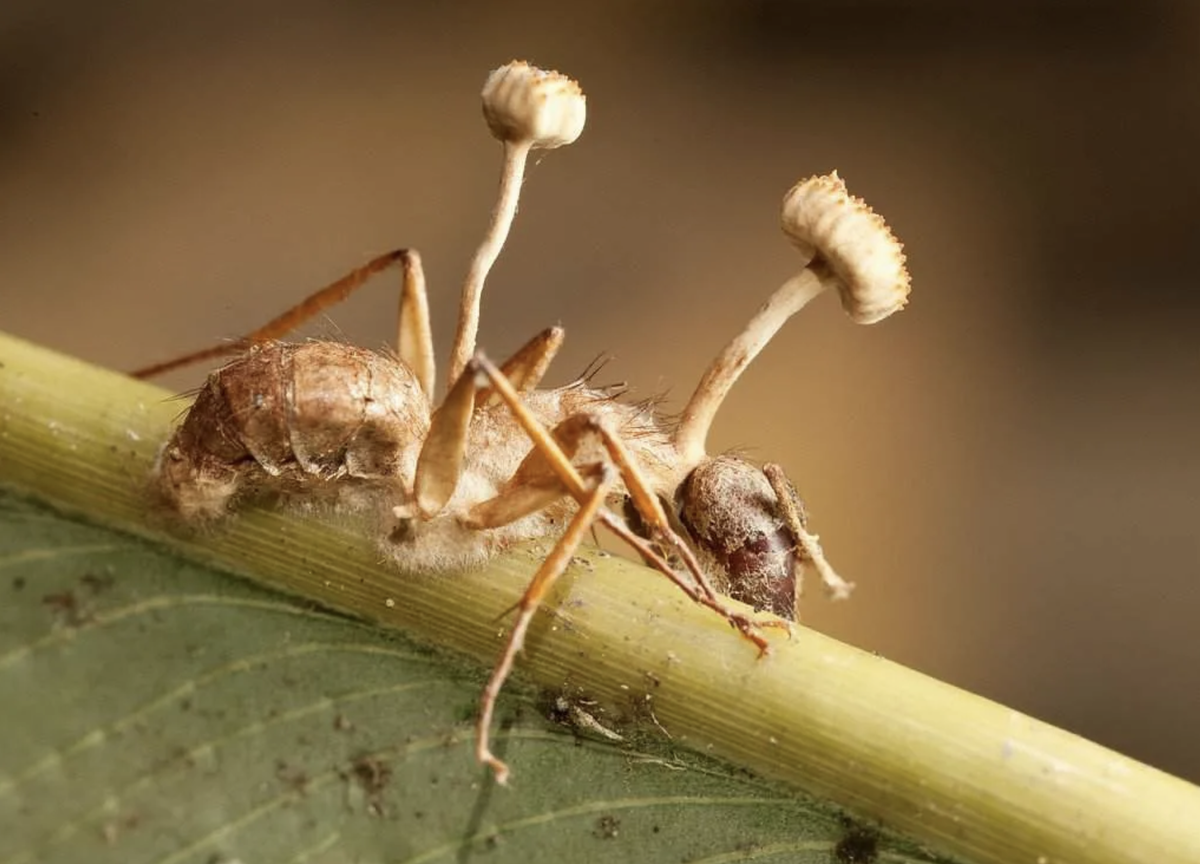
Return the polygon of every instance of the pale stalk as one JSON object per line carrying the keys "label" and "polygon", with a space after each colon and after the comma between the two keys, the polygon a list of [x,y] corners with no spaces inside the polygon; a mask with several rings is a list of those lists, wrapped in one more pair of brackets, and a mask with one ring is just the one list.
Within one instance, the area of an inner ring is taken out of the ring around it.
{"label": "pale stalk", "polygon": [[474,353],[478,330],[482,289],[486,278],[504,245],[517,212],[519,197],[529,153],[533,145],[532,140],[504,141],[504,159],[498,196],[486,234],[476,252],[463,285],[457,330],[451,358],[447,389],[452,387]]}
{"label": "pale stalk", "polygon": [[813,270],[805,269],[776,289],[743,330],[728,343],[706,371],[685,408],[675,434],[676,448],[685,464],[692,465],[704,458],[707,435],[717,412],[731,388],[743,372],[788,319],[799,311],[828,287]]}

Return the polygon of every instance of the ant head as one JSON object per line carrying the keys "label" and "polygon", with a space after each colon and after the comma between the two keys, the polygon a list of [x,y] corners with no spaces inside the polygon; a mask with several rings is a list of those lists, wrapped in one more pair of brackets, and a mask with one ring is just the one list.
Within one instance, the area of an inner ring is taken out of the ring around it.
{"label": "ant head", "polygon": [[[728,577],[727,594],[762,611],[769,611],[787,619],[795,619],[799,540],[789,526],[778,498],[762,469],[741,458],[725,455],[702,461],[685,479],[678,491],[678,516],[693,541]],[[793,491],[789,490],[799,513],[804,511]]]}

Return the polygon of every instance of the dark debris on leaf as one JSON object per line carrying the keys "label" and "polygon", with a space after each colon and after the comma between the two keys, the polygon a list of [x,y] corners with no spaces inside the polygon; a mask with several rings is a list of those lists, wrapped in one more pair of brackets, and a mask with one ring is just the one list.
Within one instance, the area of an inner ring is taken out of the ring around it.
{"label": "dark debris on leaf", "polygon": [[595,827],[592,834],[599,839],[606,840],[614,839],[618,836],[620,824],[620,820],[616,817],[612,815],[605,815],[597,819]]}
{"label": "dark debris on leaf", "polygon": [[847,817],[842,818],[843,833],[833,850],[833,859],[840,864],[874,864],[878,857],[879,831],[874,828],[857,822]]}
{"label": "dark debris on leaf", "polygon": [[374,816],[382,816],[384,811],[383,804],[383,793],[391,783],[393,772],[389,763],[375,756],[364,755],[358,757],[352,762],[348,771],[342,772],[343,778],[355,782],[365,794],[369,812]]}

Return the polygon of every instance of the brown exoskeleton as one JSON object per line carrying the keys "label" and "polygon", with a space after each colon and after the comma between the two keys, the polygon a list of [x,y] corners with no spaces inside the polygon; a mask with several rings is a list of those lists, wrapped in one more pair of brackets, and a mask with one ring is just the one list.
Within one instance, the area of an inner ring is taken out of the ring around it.
{"label": "brown exoskeleton", "polygon": [[[423,272],[416,252],[401,250],[378,257],[239,341],[134,372],[141,378],[214,356],[242,352],[211,376],[162,453],[155,480],[164,500],[186,519],[219,517],[240,499],[270,494],[384,503],[395,521],[382,544],[403,568],[438,570],[474,565],[516,542],[551,536],[559,539],[525,591],[505,649],[482,695],[476,754],[505,783],[507,768],[490,750],[488,734],[496,697],[514,662],[537,606],[594,524],[603,523],[696,601],[718,612],[764,653],[769,649],[760,627],[785,622],[748,613],[724,600],[722,591],[789,620],[794,617],[800,561],[811,562],[834,595],[844,596],[850,588],[827,564],[789,481],[778,466],[759,467],[733,456],[708,457],[704,443],[716,412],[733,383],[788,317],[829,286],[837,289],[851,315],[868,324],[903,306],[908,290],[899,244],[872,211],[848,195],[836,174],[801,182],[784,199],[784,228],[808,257],[807,266],[778,290],[710,366],[676,424],[666,423],[647,406],[624,403],[583,379],[557,389],[538,387],[564,336],[560,327],[542,331],[499,368],[475,349],[481,287],[509,229],[529,149],[570,144],[583,128],[584,97],[571,79],[517,62],[493,72],[483,90],[485,118],[506,149],[500,199],[464,286],[448,391],[434,410],[435,371]],[[284,344],[274,340],[394,265],[404,271],[396,355],[330,342]],[[636,529],[616,513],[624,503]]]}

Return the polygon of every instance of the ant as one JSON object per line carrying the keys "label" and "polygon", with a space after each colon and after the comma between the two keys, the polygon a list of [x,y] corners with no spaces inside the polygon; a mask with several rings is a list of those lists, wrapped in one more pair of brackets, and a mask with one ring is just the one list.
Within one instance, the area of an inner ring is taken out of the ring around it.
{"label": "ant", "polygon": [[[490,73],[482,92],[485,120],[505,149],[500,191],[489,228],[464,282],[446,395],[435,405],[435,366],[423,269],[417,252],[405,248],[377,257],[241,339],[133,372],[141,378],[228,354],[241,355],[212,373],[158,459],[155,487],[172,510],[189,522],[217,518],[239,501],[271,494],[362,505],[384,501],[391,523],[382,544],[402,569],[443,570],[479,565],[512,544],[543,537],[558,539],[523,594],[506,646],[481,696],[476,755],[504,785],[509,769],[489,748],[493,708],[540,602],[595,524],[602,523],[698,603],[715,610],[765,655],[770,647],[761,629],[794,620],[802,565],[811,563],[832,595],[845,598],[852,587],[829,566],[783,468],[705,452],[707,434],[721,403],[742,372],[788,318],[829,287],[839,291],[845,311],[862,324],[880,320],[905,305],[909,288],[902,249],[880,217],[847,192],[837,173],[801,181],[784,198],[783,229],[806,256],[806,267],[782,285],[709,367],[676,424],[657,417],[650,405],[620,402],[609,390],[592,388],[588,375],[556,390],[538,388],[565,335],[560,327],[545,329],[498,367],[475,347],[482,287],[511,227],[529,152],[571,144],[582,131],[587,105],[578,84],[565,76],[515,61]],[[363,285],[371,277],[396,266],[403,272],[395,355],[327,341],[286,344],[276,340]],[[763,617],[729,604],[721,592],[771,614]]]}

